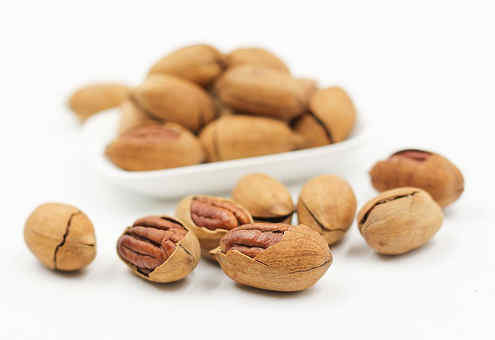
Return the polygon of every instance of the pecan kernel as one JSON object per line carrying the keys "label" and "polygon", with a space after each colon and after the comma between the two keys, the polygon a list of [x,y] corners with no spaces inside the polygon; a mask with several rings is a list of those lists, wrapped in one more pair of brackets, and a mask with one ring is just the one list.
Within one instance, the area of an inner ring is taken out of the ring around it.
{"label": "pecan kernel", "polygon": [[253,258],[269,247],[281,241],[285,232],[289,229],[290,225],[282,224],[255,223],[251,224],[247,224],[230,231],[222,239],[220,244],[223,254],[231,250],[236,250],[247,256]]}
{"label": "pecan kernel", "polygon": [[242,225],[250,222],[249,216],[239,207],[235,203],[218,199],[211,197],[194,197],[191,203],[191,217],[193,221],[197,226],[206,228],[211,230],[220,229],[230,230]]}
{"label": "pecan kernel", "polygon": [[427,160],[431,155],[431,153],[425,151],[413,149],[406,149],[408,150],[404,150],[397,152],[390,157],[393,158],[406,158],[414,161],[418,161],[421,162]]}
{"label": "pecan kernel", "polygon": [[182,225],[175,221],[164,217],[154,216],[149,216],[138,220],[130,227],[126,231],[118,240],[117,249],[119,254],[122,259],[138,268],[138,271],[145,275],[149,274],[157,267],[164,263],[172,254],[176,248],[176,244],[186,236],[187,232]]}

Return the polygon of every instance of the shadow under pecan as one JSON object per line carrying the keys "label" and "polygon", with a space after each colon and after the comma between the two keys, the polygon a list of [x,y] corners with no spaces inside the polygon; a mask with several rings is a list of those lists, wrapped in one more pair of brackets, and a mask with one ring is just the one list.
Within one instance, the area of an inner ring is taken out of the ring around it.
{"label": "shadow under pecan", "polygon": [[199,227],[203,227],[212,230],[221,229],[230,230],[242,225],[250,222],[250,216],[242,209],[234,203],[232,202],[216,199],[212,197],[194,197],[191,203],[191,217],[194,223]]}
{"label": "shadow under pecan", "polygon": [[281,241],[284,235],[284,232],[290,228],[290,225],[284,224],[255,223],[251,224],[247,224],[230,231],[222,238],[220,245],[222,252],[226,253],[230,250],[236,250],[247,256],[253,258],[269,247]]}
{"label": "shadow under pecan", "polygon": [[155,216],[149,216],[137,220],[132,227],[127,228],[126,232],[119,238],[117,245],[117,250],[121,258],[125,261],[137,267],[137,270],[144,275],[148,275],[157,267],[164,263],[173,253],[177,245],[186,235],[188,231],[177,221],[165,217]]}

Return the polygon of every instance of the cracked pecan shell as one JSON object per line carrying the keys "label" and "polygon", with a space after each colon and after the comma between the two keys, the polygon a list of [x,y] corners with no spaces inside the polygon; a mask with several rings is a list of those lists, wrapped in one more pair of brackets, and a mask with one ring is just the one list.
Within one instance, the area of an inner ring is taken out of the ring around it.
{"label": "cracked pecan shell", "polygon": [[211,251],[221,266],[224,272],[233,280],[241,284],[263,289],[275,291],[299,291],[311,287],[318,281],[331,265],[333,258],[326,241],[317,233],[306,226],[302,225],[294,226],[286,224],[266,223],[252,223],[234,229],[228,232],[222,239],[219,247]]}
{"label": "cracked pecan shell", "polygon": [[242,65],[228,70],[219,78],[215,85],[215,91],[223,103],[240,112],[248,112],[252,114],[261,115],[288,121],[302,114],[308,107],[309,99],[315,91],[314,84],[306,81],[294,78],[288,74],[274,69],[264,67],[249,65]]}
{"label": "cracked pecan shell", "polygon": [[167,74],[190,81],[202,86],[208,85],[222,73],[224,68],[223,55],[217,49],[212,46],[204,44],[198,44],[181,48],[170,53],[155,63],[150,69],[149,74]]}
{"label": "cracked pecan shell", "polygon": [[206,126],[200,135],[200,140],[207,154],[209,162],[246,158],[291,151],[300,148],[303,142],[302,137],[293,132],[288,125],[283,122],[274,119],[235,114],[237,115],[225,115]]}
{"label": "cracked pecan shell", "polygon": [[384,192],[368,202],[361,208],[357,216],[359,231],[370,247],[379,253],[387,255],[395,255],[405,253],[420,247],[429,241],[441,227],[443,220],[443,211],[427,192],[417,188],[404,187]]}
{"label": "cracked pecan shell", "polygon": [[200,253],[199,243],[194,233],[187,228],[183,222],[178,219],[164,215],[162,216],[149,216],[138,219],[133,225],[127,228],[117,241],[117,254],[131,269],[137,275],[149,281],[165,283],[179,280],[184,278],[195,268],[199,261]]}
{"label": "cracked pecan shell", "polygon": [[197,236],[201,245],[202,255],[207,258],[211,258],[209,251],[218,246],[220,240],[228,231],[244,224],[253,222],[251,215],[246,209],[237,203],[228,199],[213,196],[197,195],[184,198],[178,205],[176,209],[175,215],[183,221]]}
{"label": "cracked pecan shell", "polygon": [[311,113],[306,113],[296,119],[292,124],[293,130],[304,138],[303,148],[310,148],[324,146],[332,143],[332,137],[329,131],[321,121],[315,116]]}
{"label": "cracked pecan shell", "polygon": [[357,203],[355,195],[352,188],[346,180],[334,175],[324,175],[313,178],[303,186],[298,200],[297,209],[298,222],[308,226],[322,235],[330,245],[334,244],[341,240],[352,224],[357,208]]}
{"label": "cracked pecan shell", "polygon": [[184,127],[194,132],[198,131],[209,122],[215,118],[216,114],[216,110],[215,103],[205,90],[199,86],[186,80],[167,75],[153,74],[148,77],[144,82],[132,90],[131,95],[139,107],[158,119],[179,124]]}
{"label": "cracked pecan shell", "polygon": [[45,203],[36,208],[27,219],[24,229],[24,238],[28,247],[35,256],[48,268],[63,271],[71,271],[78,270],[90,264],[96,256],[96,242],[93,224],[85,214],[77,208],[68,204],[56,203]]}
{"label": "cracked pecan shell", "polygon": [[[341,87],[331,87],[317,90],[311,98],[309,105],[310,113],[304,120],[295,126],[296,131],[306,138],[308,143],[307,147],[320,146],[328,140],[327,144],[336,143],[345,140],[351,133],[356,121],[356,109],[349,95]],[[319,137],[317,139],[313,131],[316,125],[320,126],[317,129]],[[323,138],[321,131],[324,131],[326,138]]]}
{"label": "cracked pecan shell", "polygon": [[189,131],[177,124],[171,123],[166,123],[162,125],[156,124],[138,126],[126,132],[118,137],[108,145],[105,151],[106,156],[117,166],[125,170],[132,171],[142,171],[172,168],[197,164],[201,163],[204,159],[204,152],[201,145],[196,137]]}
{"label": "cracked pecan shell", "polygon": [[290,192],[284,185],[268,175],[260,173],[245,175],[238,181],[232,192],[232,198],[248,210],[256,222],[285,223],[290,223],[295,209]]}
{"label": "cracked pecan shell", "polygon": [[458,168],[450,161],[446,158],[438,154],[432,152],[414,149],[405,149],[397,152],[391,155],[388,159],[377,162],[369,172],[372,184],[380,192],[400,187],[408,186],[420,188],[426,191],[443,207],[455,202],[460,197],[464,190],[464,179],[462,174]]}

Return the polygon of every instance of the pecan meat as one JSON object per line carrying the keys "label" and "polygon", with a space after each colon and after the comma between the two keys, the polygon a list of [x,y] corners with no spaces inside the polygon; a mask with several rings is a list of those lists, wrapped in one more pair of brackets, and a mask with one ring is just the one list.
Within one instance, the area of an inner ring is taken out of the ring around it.
{"label": "pecan meat", "polygon": [[236,250],[249,257],[253,258],[269,247],[281,241],[285,232],[290,228],[290,225],[284,224],[257,223],[247,224],[230,231],[222,238],[220,244],[223,254],[231,250]]}
{"label": "pecan meat", "polygon": [[195,197],[191,203],[191,217],[193,221],[197,226],[206,228],[211,230],[220,229],[231,230],[241,225],[249,223],[250,219],[249,215],[233,202],[225,201],[211,197]]}
{"label": "pecan meat", "polygon": [[397,152],[390,157],[393,158],[405,158],[421,162],[427,160],[431,154],[431,153],[425,151],[413,149],[407,149],[409,150],[404,150]]}
{"label": "pecan meat", "polygon": [[149,216],[137,220],[132,227],[127,228],[126,232],[121,236],[117,244],[117,249],[119,254],[122,259],[138,268],[138,271],[144,275],[151,273],[154,269],[162,264],[171,256],[175,249],[178,242],[182,240],[188,232],[181,224],[174,220],[158,216]]}

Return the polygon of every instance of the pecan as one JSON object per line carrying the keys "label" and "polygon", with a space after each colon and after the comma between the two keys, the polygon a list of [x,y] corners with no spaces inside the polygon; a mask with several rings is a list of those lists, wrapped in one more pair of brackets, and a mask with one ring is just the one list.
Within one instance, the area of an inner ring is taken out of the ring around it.
{"label": "pecan", "polygon": [[118,253],[122,259],[138,268],[138,271],[145,275],[149,274],[157,267],[162,264],[171,256],[175,249],[177,242],[181,241],[187,234],[187,230],[180,224],[176,221],[168,218],[156,216],[149,216],[137,220],[132,227],[127,228],[126,232],[120,237],[117,246]]}
{"label": "pecan", "polygon": [[429,152],[413,149],[409,149],[407,150],[403,150],[395,153],[390,157],[393,158],[407,158],[416,161],[425,161],[432,154]]}
{"label": "pecan", "polygon": [[206,228],[211,230],[222,229],[231,230],[241,225],[249,223],[250,219],[249,215],[238,206],[235,203],[218,199],[211,197],[195,197],[191,203],[191,217],[193,221],[197,226]]}
{"label": "pecan", "polygon": [[127,138],[129,140],[137,140],[143,142],[147,142],[151,143],[163,140],[175,140],[179,138],[181,134],[180,131],[166,126],[155,124],[157,125],[150,125],[138,127],[131,130],[123,134],[123,138]]}
{"label": "pecan", "polygon": [[231,250],[236,250],[252,258],[256,257],[261,252],[271,246],[281,241],[285,232],[289,229],[290,225],[284,224],[254,223],[250,224],[247,224],[232,230],[223,237],[220,243],[223,254]]}

